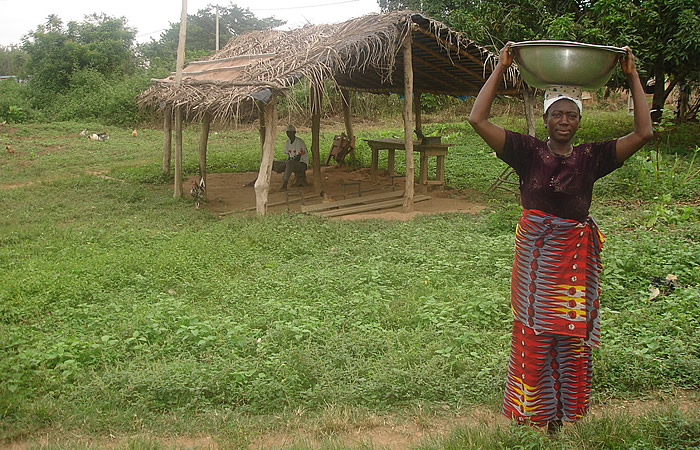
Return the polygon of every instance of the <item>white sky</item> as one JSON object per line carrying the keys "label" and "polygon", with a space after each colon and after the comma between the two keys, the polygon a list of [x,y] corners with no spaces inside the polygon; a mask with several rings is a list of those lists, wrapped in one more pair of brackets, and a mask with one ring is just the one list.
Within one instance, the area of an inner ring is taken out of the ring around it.
{"label": "white sky", "polygon": [[[7,46],[20,43],[23,36],[45,22],[49,14],[57,14],[65,25],[70,21],[82,21],[85,15],[104,13],[114,17],[126,17],[129,26],[137,29],[137,42],[146,42],[153,38],[157,40],[164,29],[169,27],[169,23],[179,22],[183,0],[0,0],[0,45]],[[288,22],[284,29],[301,27],[307,23],[317,24],[341,22],[352,18],[379,11],[378,0],[233,0],[234,4],[242,8],[248,8],[257,18],[266,18],[271,16]],[[227,6],[231,5],[232,0],[187,0],[188,14],[195,14],[209,4]]]}

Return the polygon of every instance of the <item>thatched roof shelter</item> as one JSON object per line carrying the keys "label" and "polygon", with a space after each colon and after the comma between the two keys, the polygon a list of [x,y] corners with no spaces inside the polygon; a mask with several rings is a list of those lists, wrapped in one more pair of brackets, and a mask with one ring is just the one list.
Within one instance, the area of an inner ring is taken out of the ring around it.
{"label": "thatched roof shelter", "polygon": [[[288,31],[271,30],[250,32],[234,38],[220,51],[203,60],[190,63],[183,71],[181,86],[176,84],[174,75],[164,79],[154,80],[155,84],[139,96],[139,106],[167,109],[178,108],[189,121],[206,120],[208,133],[208,121],[231,122],[251,114],[260,115],[262,127],[264,117],[261,112],[277,96],[284,95],[289,88],[304,78],[310,79],[312,89],[312,116],[328,79],[344,91],[403,94],[428,93],[461,96],[476,95],[491,72],[495,61],[491,53],[445,25],[416,12],[399,11],[389,13],[368,15],[337,24],[308,26]],[[518,94],[516,71],[512,69],[507,79],[503,80],[499,94]],[[413,118],[407,126],[406,152],[412,154]],[[314,153],[314,172],[316,176],[317,157]],[[311,149],[318,151],[318,142]]]}

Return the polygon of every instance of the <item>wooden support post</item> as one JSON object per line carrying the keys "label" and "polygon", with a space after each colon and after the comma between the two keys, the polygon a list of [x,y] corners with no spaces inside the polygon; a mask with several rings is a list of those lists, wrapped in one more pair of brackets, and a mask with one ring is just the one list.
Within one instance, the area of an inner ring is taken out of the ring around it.
{"label": "wooden support post", "polygon": [[212,116],[208,113],[205,113],[202,120],[202,126],[199,144],[199,170],[200,178],[204,181],[205,189],[204,194],[206,200],[206,193],[208,189],[206,166],[208,141]]}
{"label": "wooden support post", "polygon": [[[351,110],[351,93],[345,89],[341,89],[341,93],[343,110],[344,119],[346,134],[350,140],[354,136],[354,132],[352,123]],[[355,149],[354,146],[351,150],[351,154],[355,155]]]}
{"label": "wooden support post", "polygon": [[[445,174],[445,156],[443,155],[439,155],[435,158],[437,158],[436,167],[436,180],[444,183]],[[442,185],[444,188],[444,184]]]}
{"label": "wooden support post", "polygon": [[531,136],[535,136],[536,128],[536,122],[534,112],[535,94],[535,90],[526,85],[524,85],[522,89],[523,98],[525,109],[526,122],[528,130],[528,134]]}
{"label": "wooden support post", "polygon": [[168,174],[170,173],[171,160],[172,144],[172,116],[173,112],[171,107],[166,106],[164,110],[164,129],[163,152],[163,156],[162,169],[163,173]]}
{"label": "wooden support post", "polygon": [[[181,105],[175,107],[175,158],[174,191],[174,198],[181,198],[183,193],[182,178],[183,129],[183,113]],[[182,0],[181,19],[179,36],[177,53],[176,72],[175,84],[180,89],[182,78],[182,74],[184,63],[184,55],[186,35],[187,4],[187,0]]]}
{"label": "wooden support post", "polygon": [[269,190],[273,159],[274,159],[274,145],[276,137],[277,116],[276,107],[276,97],[273,95],[265,106],[265,118],[266,130],[263,148],[263,153],[258,176],[255,183],[256,205],[256,210],[258,215],[266,215],[267,211]]}
{"label": "wooden support post", "polygon": [[418,133],[416,134],[422,134],[422,121],[421,92],[414,92],[414,102],[415,124],[415,129]]}
{"label": "wooden support post", "polygon": [[419,192],[424,194],[427,190],[428,168],[428,157],[426,151],[421,151],[419,158],[420,159],[419,166]]}
{"label": "wooden support post", "polygon": [[174,198],[178,198],[182,197],[183,189],[182,183],[183,179],[182,168],[183,142],[183,113],[180,106],[176,106],[174,110],[175,112],[175,163],[174,186]]}
{"label": "wooden support post", "polygon": [[388,149],[387,166],[387,174],[390,178],[391,177],[395,175],[394,170],[395,172],[395,149]]}
{"label": "wooden support post", "polygon": [[261,153],[261,162],[262,160],[263,150],[264,146],[266,130],[265,117],[265,106],[262,102],[258,102],[259,120],[260,147]]}
{"label": "wooden support post", "polygon": [[311,99],[311,105],[312,125],[311,129],[312,133],[311,148],[312,158],[314,193],[320,194],[321,190],[320,153],[320,123],[322,104],[322,85],[317,82],[312,82],[310,95]]}
{"label": "wooden support post", "polygon": [[413,118],[413,75],[412,52],[412,26],[406,37],[403,47],[404,94],[403,118],[404,122],[405,157],[406,175],[403,209],[404,213],[413,211],[414,187],[414,173]]}

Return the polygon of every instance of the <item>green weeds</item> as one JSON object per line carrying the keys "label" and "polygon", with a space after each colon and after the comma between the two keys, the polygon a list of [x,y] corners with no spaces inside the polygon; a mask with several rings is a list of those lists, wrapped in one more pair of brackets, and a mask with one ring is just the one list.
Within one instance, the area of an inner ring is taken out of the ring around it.
{"label": "green weeds", "polygon": [[[2,140],[12,142],[17,154],[0,156],[1,195],[0,246],[0,439],[5,443],[33,437],[42,430],[75,430],[81,433],[213,433],[228,443],[248,444],[251,428],[264,427],[255,417],[326,408],[390,412],[422,405],[442,405],[457,409],[476,404],[497,410],[501,400],[510,335],[509,289],[514,226],[521,212],[510,195],[484,192],[503,166],[464,123],[426,125],[426,130],[456,144],[447,161],[448,184],[471,192],[487,205],[482,213],[421,216],[409,222],[333,221],[298,215],[217,218],[171,196],[161,184],[172,176],[160,174],[161,132],[141,129],[135,139],[128,129],[72,123],[21,125],[0,129]],[[682,152],[672,139],[658,166],[643,153],[602,181],[592,212],[608,236],[603,257],[603,347],[596,352],[594,398],[638,397],[649,392],[698,388],[700,285],[697,198],[697,183],[693,182],[695,152]],[[628,416],[588,420],[566,430],[556,445],[577,449],[583,441],[598,447],[652,447],[660,443],[698,440],[697,415],[666,411],[642,421]],[[210,141],[210,172],[255,170],[260,149],[256,130],[217,130]],[[497,430],[467,426],[431,448],[499,447],[504,448],[551,448],[553,442],[530,429]],[[604,131],[619,136],[630,120],[600,114],[584,131],[588,139]],[[650,301],[649,279],[676,274],[680,286]],[[84,129],[108,131],[108,142],[92,142],[78,135]],[[196,173],[196,152],[186,151],[184,167],[188,174]],[[132,448],[160,448],[156,442],[140,437],[130,440]],[[197,128],[191,126],[185,134],[186,149],[197,148]],[[359,143],[356,164],[369,165],[369,150]],[[360,136],[392,135],[397,132],[367,129]],[[631,441],[620,438],[624,429],[633,429]]]}

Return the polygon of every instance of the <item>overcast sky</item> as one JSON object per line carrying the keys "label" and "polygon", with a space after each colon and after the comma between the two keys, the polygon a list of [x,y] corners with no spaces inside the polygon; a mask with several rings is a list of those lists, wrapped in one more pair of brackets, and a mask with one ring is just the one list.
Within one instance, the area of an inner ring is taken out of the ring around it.
{"label": "overcast sky", "polygon": [[[151,38],[158,39],[161,32],[172,22],[179,22],[181,12],[182,0],[0,0],[0,45],[6,46],[20,43],[21,37],[45,22],[50,13],[58,15],[64,24],[72,20],[81,21],[85,15],[104,13],[114,17],[126,17],[129,26],[137,29],[137,42],[146,42]],[[348,19],[379,11],[377,0],[241,0],[232,2],[242,8],[248,8],[258,18],[274,17],[288,22],[284,29],[300,27],[308,23],[316,24],[341,22]],[[188,14],[195,14],[209,4],[230,5],[231,0],[188,0]]]}

